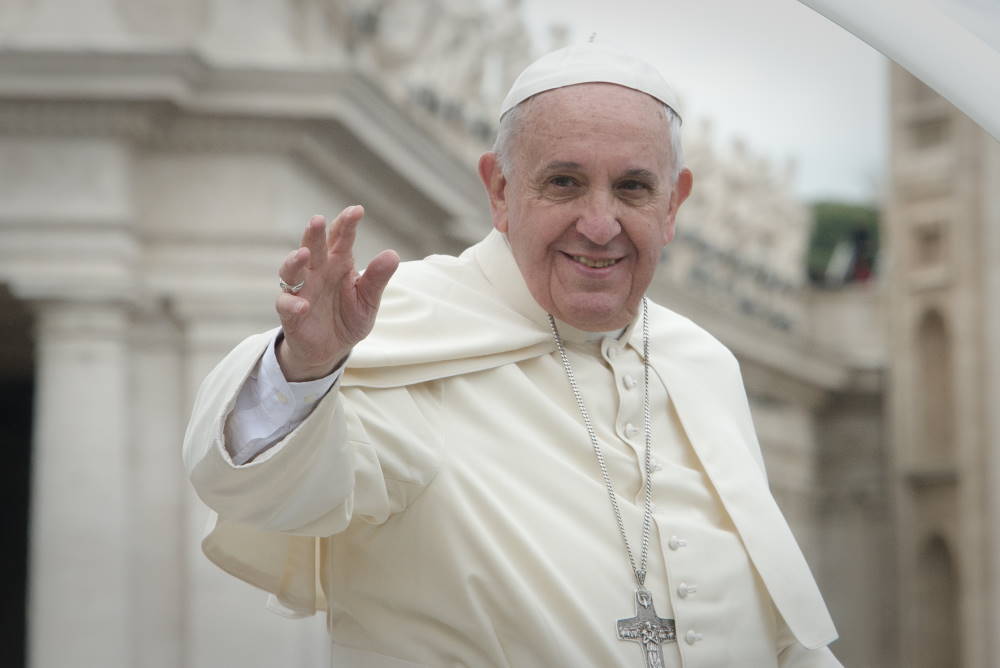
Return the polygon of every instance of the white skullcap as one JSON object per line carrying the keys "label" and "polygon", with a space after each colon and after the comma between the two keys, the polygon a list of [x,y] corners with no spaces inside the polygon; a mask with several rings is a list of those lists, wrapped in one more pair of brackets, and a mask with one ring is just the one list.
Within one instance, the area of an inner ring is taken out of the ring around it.
{"label": "white skullcap", "polygon": [[542,56],[531,64],[518,76],[502,103],[500,116],[528,98],[541,92],[575,84],[600,82],[617,84],[643,92],[666,104],[679,116],[677,97],[673,90],[655,67],[637,57],[607,45],[589,42],[559,49]]}

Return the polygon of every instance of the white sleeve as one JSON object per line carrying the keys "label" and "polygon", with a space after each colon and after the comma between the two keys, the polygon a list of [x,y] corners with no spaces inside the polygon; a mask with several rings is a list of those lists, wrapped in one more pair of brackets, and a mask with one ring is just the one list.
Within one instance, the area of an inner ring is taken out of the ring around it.
{"label": "white sleeve", "polygon": [[[233,555],[258,549],[246,547],[258,532],[324,537],[343,531],[355,518],[376,525],[405,508],[432,481],[440,469],[440,435],[431,428],[408,386],[379,389],[352,387],[341,390],[342,377],[336,381],[295,429],[243,465],[235,464],[226,441],[227,424],[251,373],[259,363],[258,384],[268,368],[263,359],[276,334],[277,329],[248,337],[222,359],[206,377],[195,396],[182,450],[184,466],[198,495],[219,517],[212,544],[203,543],[206,554],[215,549]],[[257,562],[285,558],[283,552],[254,555]],[[295,411],[272,396],[271,409],[281,406],[288,415]]]}
{"label": "white sleeve", "polygon": [[296,383],[286,381],[276,357],[276,345],[282,335],[279,331],[258,362],[240,391],[235,405],[226,422],[225,433],[225,446],[234,464],[240,466],[249,462],[293,431],[308,415],[339,378],[344,368],[343,364],[327,377],[311,381]]}

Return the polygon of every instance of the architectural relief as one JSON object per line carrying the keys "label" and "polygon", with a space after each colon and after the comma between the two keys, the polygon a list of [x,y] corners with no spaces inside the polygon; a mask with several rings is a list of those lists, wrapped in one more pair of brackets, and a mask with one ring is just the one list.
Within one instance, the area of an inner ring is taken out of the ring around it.
{"label": "architectural relief", "polygon": [[996,665],[1000,652],[996,640],[1000,617],[1000,533],[997,529],[1000,425],[995,418],[1000,401],[1000,226],[1000,144],[905,70],[894,67],[891,74],[892,190],[887,219],[895,257],[888,278],[890,373],[888,400],[896,516],[899,609],[902,613],[898,637],[900,666],[983,668]]}
{"label": "architectural relief", "polygon": [[696,176],[696,187],[679,215],[677,239],[666,251],[664,269],[674,279],[729,311],[737,312],[779,330],[793,330],[800,326],[804,313],[805,274],[803,269],[809,232],[809,215],[805,206],[792,195],[790,170],[776,176],[765,160],[753,156],[742,142],[734,142],[730,151],[722,153],[713,144],[709,124],[689,130],[685,137],[687,162]]}

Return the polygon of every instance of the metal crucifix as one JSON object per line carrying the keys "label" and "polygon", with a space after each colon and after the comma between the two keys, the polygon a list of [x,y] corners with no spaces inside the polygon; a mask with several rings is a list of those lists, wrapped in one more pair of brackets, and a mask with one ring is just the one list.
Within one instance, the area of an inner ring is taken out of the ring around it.
{"label": "metal crucifix", "polygon": [[619,639],[641,643],[647,668],[663,668],[662,642],[676,642],[676,630],[674,620],[658,617],[653,605],[652,596],[648,590],[641,586],[636,592],[636,617],[617,620],[617,634]]}

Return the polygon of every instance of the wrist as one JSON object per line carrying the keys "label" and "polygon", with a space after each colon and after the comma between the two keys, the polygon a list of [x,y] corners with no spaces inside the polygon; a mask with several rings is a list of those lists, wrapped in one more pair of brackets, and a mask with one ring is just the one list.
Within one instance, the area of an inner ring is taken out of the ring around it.
{"label": "wrist", "polygon": [[310,363],[298,360],[282,335],[276,345],[275,352],[279,367],[286,381],[291,382],[307,382],[326,377],[335,371],[343,365],[351,351],[350,347],[340,350],[327,361],[316,363]]}

